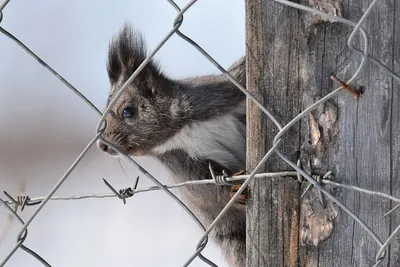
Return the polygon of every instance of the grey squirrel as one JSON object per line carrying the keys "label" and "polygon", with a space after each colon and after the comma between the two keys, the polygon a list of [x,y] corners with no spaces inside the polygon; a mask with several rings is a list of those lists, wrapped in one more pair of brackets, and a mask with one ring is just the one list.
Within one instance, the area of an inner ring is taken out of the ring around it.
{"label": "grey squirrel", "polygon": [[[180,79],[173,79],[165,76],[160,70],[155,62],[151,60],[117,101],[106,119],[107,124],[103,138],[131,156],[151,156],[157,159],[167,167],[174,182],[180,182],[212,178],[208,167],[210,162],[216,174],[221,174],[223,169],[230,175],[245,169],[246,158],[246,99],[244,94],[223,75],[210,75]],[[109,46],[107,68],[110,85],[109,103],[117,91],[145,59],[147,55],[145,42],[142,36],[126,23],[118,34],[112,38]],[[210,234],[211,238],[219,245],[230,267],[245,267],[246,241],[246,219],[245,206],[235,203]],[[206,228],[210,225],[230,199],[231,186],[201,185],[185,186],[180,189],[184,202],[198,217]],[[242,57],[227,70],[241,85],[245,86],[246,78],[245,57]],[[98,148],[116,157],[117,152],[98,140]]]}

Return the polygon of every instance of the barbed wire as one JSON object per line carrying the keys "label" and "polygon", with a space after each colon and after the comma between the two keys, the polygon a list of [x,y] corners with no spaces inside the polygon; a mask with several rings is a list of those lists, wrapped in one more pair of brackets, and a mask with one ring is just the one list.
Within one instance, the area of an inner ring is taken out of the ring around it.
{"label": "barbed wire", "polygon": [[[206,179],[202,180],[190,181],[179,183],[167,185],[162,185],[169,189],[178,188],[186,186],[206,184],[225,185],[231,182],[237,182],[245,180],[250,176],[248,175],[241,175],[237,176],[229,177],[225,175],[214,175],[214,179]],[[104,198],[117,197],[116,193],[109,193],[105,194],[89,194],[70,196],[52,196],[49,200],[76,200],[88,198]],[[10,200],[4,202],[10,205],[13,204],[18,204],[18,206],[23,206],[23,202],[27,201],[26,205],[30,206],[39,204],[37,202],[45,199],[45,197],[30,198],[26,196],[19,196],[16,200],[9,194],[5,190],[4,193]],[[255,175],[255,178],[267,178],[287,176],[297,176],[297,172],[286,171],[286,172],[263,173]],[[131,194],[142,193],[152,191],[157,191],[162,190],[157,186],[152,186],[148,187],[138,188],[134,185],[131,189]],[[137,185],[137,182],[134,183]]]}
{"label": "barbed wire", "polygon": [[[95,194],[91,193],[87,194],[59,196],[52,196],[49,200],[78,200],[90,198],[98,199],[107,198],[115,198],[120,194],[125,198],[133,197],[135,194],[161,190],[158,186],[153,186],[140,188],[136,188],[137,183],[135,182],[135,186],[123,189],[120,189],[118,194],[112,193],[101,193]],[[343,188],[358,192],[381,197],[396,202],[400,203],[400,199],[391,195],[382,192],[370,190],[347,184],[337,182],[331,180],[333,176],[331,170],[322,177],[320,176],[312,176],[313,179],[320,184],[325,184]],[[22,208],[25,206],[34,206],[39,204],[45,197],[39,197],[31,198],[28,196],[23,195],[19,196],[15,200],[8,192],[4,191],[3,192],[10,200],[2,202],[8,205],[16,205]],[[191,181],[166,185],[164,187],[171,189],[187,186],[210,184],[221,185],[215,180],[205,179],[203,180]],[[297,176],[300,174],[296,172],[288,171],[287,172],[265,173],[255,174],[254,179],[263,179],[276,177]],[[225,181],[228,185],[231,182],[239,182],[248,179],[249,175],[242,175],[229,177],[224,175],[220,175],[215,177]],[[400,204],[397,205],[382,217],[385,217],[396,209],[400,207]],[[313,184],[309,184],[302,194],[303,197]]]}
{"label": "barbed wire", "polygon": [[[353,27],[347,43],[349,49],[357,54],[361,55],[361,61],[353,76],[345,83],[308,107],[287,124],[283,128],[276,118],[249,92],[234,79],[226,70],[195,42],[179,30],[183,22],[183,14],[195,4],[198,0],[192,0],[181,9],[173,0],[167,0],[177,11],[171,31],[164,37],[131,76],[119,89],[104,112],[99,111],[85,96],[13,35],[0,26],[0,32],[15,42],[31,56],[54,75],[102,117],[97,126],[97,133],[49,193],[44,197],[31,198],[26,196],[20,196],[15,199],[6,192],[9,201],[0,200],[0,204],[5,207],[10,214],[21,223],[22,227],[17,237],[17,243],[0,265],[4,266],[16,251],[20,248],[32,255],[46,266],[51,266],[44,259],[23,244],[28,234],[27,228],[41,210],[49,200],[73,200],[89,198],[102,198],[117,197],[122,199],[125,204],[125,199],[138,193],[161,190],[181,205],[197,224],[203,229],[204,233],[196,245],[196,250],[182,266],[188,266],[197,256],[210,266],[217,266],[201,254],[208,241],[208,236],[218,222],[237,200],[252,180],[280,176],[296,176],[300,182],[303,176],[308,182],[340,207],[360,225],[376,242],[379,246],[379,250],[376,255],[376,261],[374,266],[378,266],[383,261],[387,247],[393,240],[400,230],[400,225],[395,229],[386,241],[382,242],[370,228],[356,215],[323,187],[324,184],[382,197],[398,203],[400,199],[387,194],[333,181],[329,172],[323,177],[313,177],[309,175],[297,164],[291,161],[279,151],[280,140],[288,131],[292,127],[311,111],[335,96],[349,85],[353,83],[363,70],[368,60],[379,66],[396,80],[400,82],[400,77],[385,65],[369,54],[368,36],[365,30],[361,26],[378,0],[374,0],[357,23],[310,8],[299,4],[284,0],[274,0],[275,2],[333,20]],[[104,139],[102,135],[107,126],[105,118],[127,87],[147,65],[173,34],[176,34],[194,47],[202,54],[229,80],[263,111],[275,125],[279,131],[274,138],[273,145],[249,175],[241,175],[230,177],[226,175],[215,175],[211,168],[212,180],[193,181],[169,185],[165,185],[161,183],[129,156],[123,153],[115,146]],[[152,181],[156,186],[137,189],[138,179],[132,187],[117,191],[106,181],[107,186],[114,192],[107,194],[90,194],[74,196],[53,196],[94,144],[99,139],[113,149],[130,162],[146,177]],[[198,184],[211,184],[221,185],[239,181],[244,181],[240,187],[228,203],[207,229],[202,224],[187,206],[168,189]],[[273,154],[277,155],[291,166],[295,170],[286,172],[257,174],[264,164]],[[32,216],[25,222],[17,214],[16,209],[12,209],[11,204],[20,207],[39,205]],[[359,31],[362,35],[364,42],[363,50],[354,47],[354,38]],[[5,0],[0,6],[0,24],[3,17],[3,10],[11,0]],[[389,211],[386,216],[399,207],[399,204]]]}

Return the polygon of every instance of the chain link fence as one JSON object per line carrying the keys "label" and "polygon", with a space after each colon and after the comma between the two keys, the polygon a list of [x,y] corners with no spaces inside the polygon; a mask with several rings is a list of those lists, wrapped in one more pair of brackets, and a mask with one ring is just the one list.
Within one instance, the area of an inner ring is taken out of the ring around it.
{"label": "chain link fence", "polygon": [[[365,67],[368,60],[378,65],[398,82],[400,82],[400,77],[377,59],[369,55],[368,34],[361,26],[379,0],[374,0],[357,23],[335,16],[292,2],[284,0],[274,0],[280,4],[285,5],[351,26],[353,30],[348,39],[348,46],[351,51],[362,56],[358,69],[349,80],[338,88],[314,103],[303,111],[286,125],[282,126],[269,110],[259,102],[204,50],[196,43],[179,30],[184,20],[183,15],[198,1],[192,0],[181,8],[173,0],[167,0],[177,12],[172,28],[131,76],[117,92],[103,113],[94,106],[90,101],[59,74],[19,40],[6,30],[0,26],[0,32],[12,40],[70,89],[91,107],[101,118],[97,127],[97,133],[49,193],[43,197],[32,197],[22,196],[14,197],[5,192],[6,200],[0,199],[1,205],[20,223],[22,227],[17,236],[17,242],[6,258],[1,261],[0,266],[4,266],[17,250],[21,249],[33,256],[45,266],[51,266],[47,261],[24,244],[28,234],[28,228],[45,205],[51,200],[79,200],[87,198],[104,198],[117,197],[123,200],[136,194],[157,190],[161,190],[181,205],[199,226],[205,232],[193,250],[193,254],[182,264],[187,267],[197,256],[210,266],[217,266],[201,254],[208,241],[208,236],[220,219],[238,198],[253,179],[266,179],[279,176],[296,176],[300,182],[304,178],[313,186],[320,190],[324,196],[331,200],[350,216],[373,238],[380,248],[376,255],[376,267],[381,264],[386,255],[385,250],[394,239],[400,230],[400,224],[384,242],[352,211],[326,190],[323,185],[329,185],[385,198],[398,203],[388,214],[400,206],[400,199],[387,194],[332,181],[330,172],[322,177],[311,177],[296,163],[291,161],[279,151],[279,146],[282,136],[312,110],[337,95],[345,89],[350,90],[348,85],[355,81]],[[102,135],[106,126],[105,118],[113,106],[129,84],[133,81],[159,50],[175,33],[194,47],[216,67],[252,101],[271,119],[279,130],[274,139],[273,145],[256,167],[249,175],[242,175],[231,177],[224,175],[215,175],[210,167],[213,179],[187,182],[178,184],[164,185],[142,167],[131,157],[122,153],[117,147],[103,139]],[[112,148],[117,151],[140,171],[147,178],[154,182],[155,186],[144,188],[137,188],[137,182],[133,187],[121,190],[115,190],[106,180],[105,182],[112,192],[108,194],[92,194],[72,196],[55,196],[56,192],[74,170],[88,151],[100,138]],[[208,184],[213,183],[217,186],[228,183],[233,181],[243,181],[242,185],[211,225],[206,229],[184,203],[168,189],[196,184]],[[293,171],[274,173],[257,173],[259,169],[275,153],[293,168]],[[27,206],[37,206],[33,214],[27,221],[23,221],[17,213],[18,208],[23,209]],[[364,51],[354,47],[352,41],[357,33],[361,33],[364,41]],[[3,10],[11,0],[6,0],[0,6],[0,24],[3,16]]]}

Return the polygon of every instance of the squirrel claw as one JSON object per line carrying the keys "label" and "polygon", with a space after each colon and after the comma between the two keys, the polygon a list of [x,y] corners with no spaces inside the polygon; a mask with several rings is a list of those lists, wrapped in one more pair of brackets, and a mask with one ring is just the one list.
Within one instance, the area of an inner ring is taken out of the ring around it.
{"label": "squirrel claw", "polygon": [[[247,205],[248,195],[248,188],[244,188],[246,189],[241,193],[237,199],[237,203],[241,205]],[[233,185],[231,188],[231,192],[229,194],[230,198],[232,199],[235,194],[239,189],[241,186],[241,184],[237,185]]]}
{"label": "squirrel claw", "polygon": [[232,176],[237,176],[242,175],[248,172],[246,171],[248,170],[242,170],[240,171],[239,171],[233,174]]}

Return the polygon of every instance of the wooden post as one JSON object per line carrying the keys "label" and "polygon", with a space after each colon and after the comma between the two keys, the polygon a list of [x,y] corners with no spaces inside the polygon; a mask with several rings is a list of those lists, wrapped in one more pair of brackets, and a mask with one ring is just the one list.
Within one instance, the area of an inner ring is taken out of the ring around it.
{"label": "wooden post", "polygon": [[[282,139],[281,152],[294,162],[301,158],[302,168],[309,173],[322,175],[332,170],[336,181],[390,194],[400,197],[400,100],[400,85],[379,67],[369,62],[358,84],[364,86],[364,94],[357,100],[345,92],[319,107],[293,127]],[[347,48],[347,40],[353,28],[339,23],[323,20],[319,17],[269,0],[247,0],[246,5],[246,32],[247,88],[267,107],[283,126],[310,105],[339,86],[328,77],[333,71],[342,81],[352,77],[361,59]],[[373,266],[379,247],[371,237],[351,218],[338,207],[325,199],[324,207],[320,202],[315,188],[300,201],[300,196],[305,187],[290,177],[255,180],[250,186],[250,199],[247,208],[247,267],[314,266]],[[378,2],[364,25],[369,37],[370,53],[390,68],[400,71],[400,7],[395,0],[383,0]],[[328,188],[338,199],[354,212],[384,241],[400,223],[400,211],[387,218],[381,218],[393,206],[388,200],[342,189]],[[247,169],[251,171],[271,147],[277,128],[256,105],[248,101],[247,114]],[[325,0],[303,1],[299,3],[309,6],[317,5],[325,11],[334,13],[353,21],[359,20],[372,1],[358,0]],[[381,266],[400,266],[400,245],[394,243]],[[286,171],[292,169],[275,155],[267,161],[262,171]],[[364,41],[360,38],[355,39],[355,47],[359,47]],[[325,220],[316,224],[318,215]]]}

